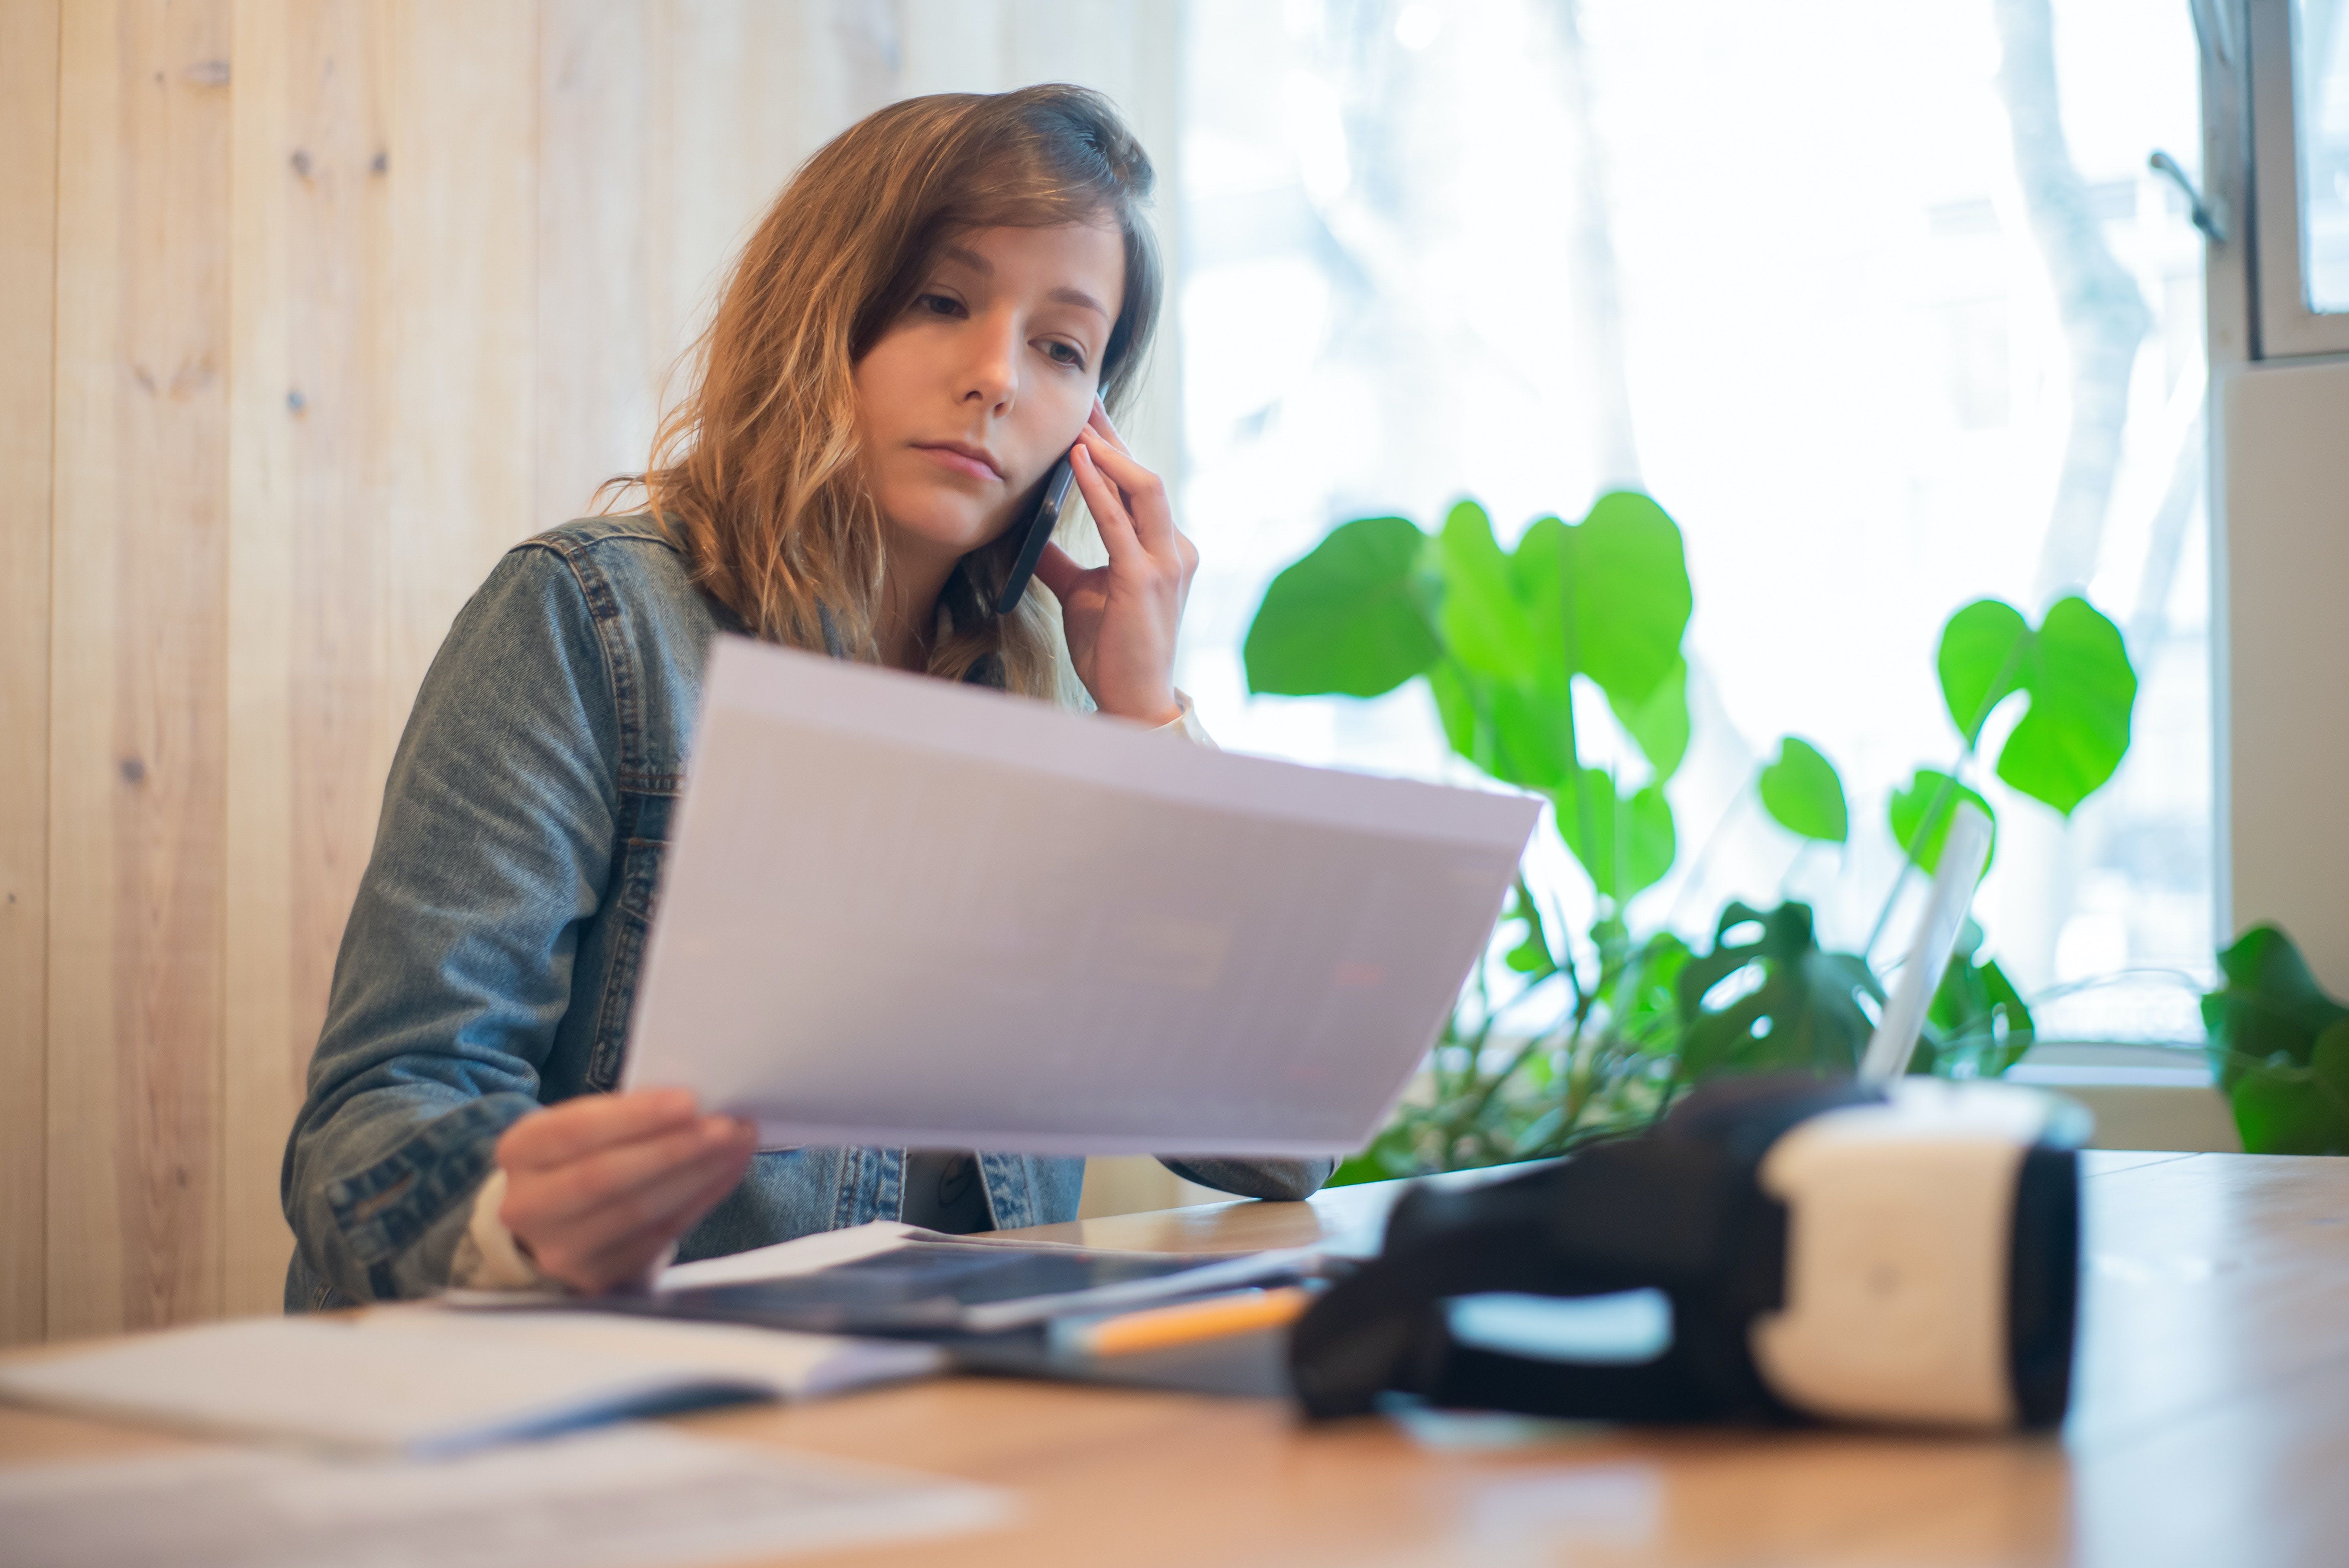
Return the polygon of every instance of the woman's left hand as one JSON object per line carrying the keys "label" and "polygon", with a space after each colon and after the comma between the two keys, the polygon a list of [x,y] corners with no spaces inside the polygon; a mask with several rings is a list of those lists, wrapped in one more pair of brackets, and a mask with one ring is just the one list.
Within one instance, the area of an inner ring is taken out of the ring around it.
{"label": "woman's left hand", "polygon": [[1106,566],[1084,569],[1056,544],[1047,543],[1035,573],[1059,600],[1073,667],[1101,711],[1157,726],[1182,717],[1171,679],[1181,616],[1198,557],[1196,550],[1174,525],[1164,484],[1132,457],[1097,401],[1070,456],[1073,473],[1109,554]]}

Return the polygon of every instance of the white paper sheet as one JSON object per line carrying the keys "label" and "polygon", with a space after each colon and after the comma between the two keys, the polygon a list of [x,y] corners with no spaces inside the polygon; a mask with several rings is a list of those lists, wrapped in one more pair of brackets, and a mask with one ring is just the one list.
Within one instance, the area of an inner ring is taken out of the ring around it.
{"label": "white paper sheet", "polygon": [[657,1427],[633,1426],[444,1460],[340,1460],[299,1453],[213,1447],[144,1457],[0,1468],[0,1557],[14,1568],[96,1568],[166,1563],[177,1568],[610,1568],[727,1563],[957,1533],[1005,1523],[1014,1513],[1009,1494],[960,1481],[698,1438]]}
{"label": "white paper sheet", "polygon": [[534,1311],[477,1314],[408,1305],[357,1316],[244,1319],[160,1331],[0,1366],[0,1398],[182,1429],[298,1440],[341,1449],[444,1453],[610,1419],[689,1397],[787,1398],[936,1371],[944,1358],[928,1346]]}
{"label": "white paper sheet", "polygon": [[836,1143],[1070,1153],[1345,1154],[1381,1123],[1428,1047],[1489,932],[1539,809],[1533,799],[1317,769],[1221,753],[1094,716],[729,638],[713,650],[690,784],[671,845],[636,1007],[626,1082],[691,1087],[709,1107],[757,1119],[768,1146]]}

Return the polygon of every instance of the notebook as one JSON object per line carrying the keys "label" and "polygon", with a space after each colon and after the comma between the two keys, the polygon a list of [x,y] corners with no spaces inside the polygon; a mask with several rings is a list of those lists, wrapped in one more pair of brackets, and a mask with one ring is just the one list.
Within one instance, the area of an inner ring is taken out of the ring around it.
{"label": "notebook", "polygon": [[421,1303],[337,1316],[247,1319],[174,1329],[0,1364],[0,1399],[191,1431],[289,1440],[336,1449],[432,1457],[637,1415],[740,1400],[802,1398],[938,1371],[946,1363],[936,1346],[549,1310],[464,1314]]}

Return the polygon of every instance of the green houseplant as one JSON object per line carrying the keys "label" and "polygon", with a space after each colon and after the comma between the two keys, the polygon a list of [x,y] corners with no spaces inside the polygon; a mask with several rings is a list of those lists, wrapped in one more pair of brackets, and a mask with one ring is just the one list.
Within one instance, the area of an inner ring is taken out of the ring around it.
{"label": "green houseplant", "polygon": [[2277,926],[2256,926],[2220,954],[2220,985],[2202,1003],[2214,1078],[2230,1103],[2247,1152],[2349,1155],[2349,1007],[2323,991],[2293,943]]}
{"label": "green houseplant", "polygon": [[[1666,789],[1692,738],[1684,640],[1694,606],[1681,530],[1651,497],[1619,490],[1602,496],[1578,523],[1545,516],[1504,551],[1483,508],[1463,500],[1433,535],[1402,516],[1344,522],[1269,584],[1242,650],[1252,693],[1369,698],[1424,680],[1452,750],[1494,779],[1547,796],[1555,831],[1591,887],[1593,919],[1577,934],[1521,874],[1502,917],[1503,974],[1481,965],[1439,1037],[1423,1086],[1339,1179],[1361,1180],[1540,1157],[1653,1119],[1687,1086],[1717,1074],[1795,1068],[1849,1072],[1866,1042],[1884,984],[1862,956],[1822,950],[1805,904],[1723,909],[1702,952],[1668,929],[1634,929],[1631,902],[1671,873],[1682,841]],[[1990,807],[1968,784],[1992,715],[2013,700],[2025,705],[1992,765],[2008,787],[2067,816],[2110,778],[2127,750],[2137,681],[2117,627],[2081,598],[2064,598],[2037,624],[1996,599],[1964,605],[1943,625],[1936,669],[1957,742],[1948,767],[1920,767],[1888,802],[1886,820],[1909,866],[1932,872],[1959,799]],[[2002,1073],[2030,1045],[2033,1024],[2023,999],[1972,931],[1936,993],[1917,1070],[1964,1075]],[[1790,735],[1752,780],[1762,808],[1780,828],[1807,841],[1847,842],[1853,815],[1837,769],[1816,745]],[[1637,765],[1600,767],[1578,728],[1577,690],[1596,695]]]}

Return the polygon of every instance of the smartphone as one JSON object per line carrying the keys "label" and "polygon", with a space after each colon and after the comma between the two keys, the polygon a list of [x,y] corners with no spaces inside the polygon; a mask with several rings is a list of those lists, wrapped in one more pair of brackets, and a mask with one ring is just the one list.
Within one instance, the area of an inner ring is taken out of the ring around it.
{"label": "smartphone", "polygon": [[1036,510],[1026,525],[1026,533],[995,610],[999,616],[1011,614],[1021,601],[1040,555],[1061,516],[1073,481],[1073,471],[1065,454],[1050,471],[1044,483]]}

